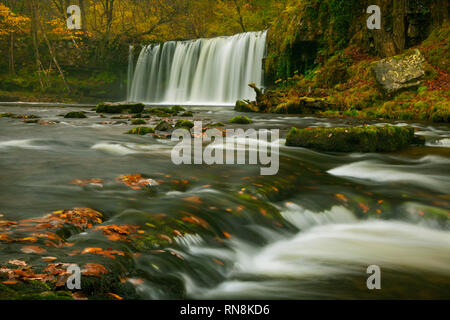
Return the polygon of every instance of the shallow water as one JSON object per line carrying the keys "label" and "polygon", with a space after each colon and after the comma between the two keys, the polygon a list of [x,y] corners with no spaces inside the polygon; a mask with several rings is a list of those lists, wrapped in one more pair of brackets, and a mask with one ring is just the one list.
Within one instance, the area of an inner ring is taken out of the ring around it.
{"label": "shallow water", "polygon": [[[254,120],[253,128],[280,129],[280,171],[276,177],[261,177],[258,165],[173,165],[169,155],[176,142],[123,134],[132,127],[128,123],[112,124],[115,120],[101,117],[87,108],[34,105],[0,105],[0,112],[37,115],[48,121],[59,121],[52,125],[26,124],[20,119],[0,118],[0,212],[5,220],[17,220],[42,216],[53,211],[87,206],[102,212],[105,218],[104,224],[133,224],[149,230],[148,223],[161,213],[176,218],[180,213],[196,215],[208,223],[208,231],[194,228],[182,237],[178,236],[164,250],[172,254],[155,253],[151,248],[143,248],[133,256],[132,265],[94,255],[68,256],[69,251],[91,247],[112,248],[124,251],[133,251],[128,243],[110,241],[92,229],[73,235],[67,240],[75,245],[69,248],[47,248],[47,255],[57,257],[59,262],[77,263],[98,262],[120,271],[133,270],[128,276],[139,281],[130,281],[138,297],[147,299],[210,298],[306,299],[311,298],[448,298],[450,291],[450,240],[448,216],[450,212],[450,128],[446,125],[411,123],[427,140],[426,147],[413,147],[401,152],[385,154],[326,154],[302,148],[288,148],[282,144],[289,127],[343,126],[361,123],[357,120],[258,114],[249,116]],[[237,114],[229,107],[187,107],[195,113],[193,118],[207,122],[226,122]],[[164,180],[152,193],[142,190],[133,190],[115,180],[118,176],[138,173],[155,180]],[[18,244],[0,244],[0,265],[9,259],[22,259],[38,264],[39,260],[20,252]],[[379,265],[382,271],[382,290],[368,290],[366,286],[368,265]],[[59,116],[73,110],[87,110],[88,119],[64,119]],[[74,179],[103,179],[102,183],[79,186],[70,184]],[[280,217],[275,222],[267,218],[262,208],[279,213]],[[277,191],[259,192],[263,186],[274,186]],[[241,194],[258,195],[250,201]],[[195,204],[185,200],[196,196]]]}

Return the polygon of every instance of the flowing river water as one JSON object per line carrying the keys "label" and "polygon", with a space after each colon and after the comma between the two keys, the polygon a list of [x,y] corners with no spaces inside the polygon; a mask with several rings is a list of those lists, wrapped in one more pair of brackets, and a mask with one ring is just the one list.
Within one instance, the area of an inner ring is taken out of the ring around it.
{"label": "flowing river water", "polygon": [[[104,215],[103,225],[137,225],[144,234],[153,234],[156,220],[163,216],[174,221],[189,216],[198,223],[179,222],[184,234],[177,236],[166,230],[156,230],[171,237],[162,248],[157,240],[138,245],[123,241],[110,241],[94,228],[71,234],[67,240],[73,246],[61,248],[47,248],[46,255],[56,257],[58,262],[77,263],[98,262],[117,272],[128,273],[131,297],[150,299],[239,299],[252,298],[261,299],[448,298],[450,291],[450,129],[448,125],[411,123],[427,140],[426,147],[413,147],[398,153],[345,154],[322,153],[302,148],[284,147],[284,139],[289,127],[345,126],[362,122],[353,119],[257,114],[251,114],[252,128],[280,129],[279,151],[280,169],[277,176],[260,176],[260,167],[253,165],[173,165],[170,154],[175,141],[123,134],[133,127],[129,121],[104,118],[87,108],[58,106],[3,105],[0,112],[37,115],[56,124],[26,124],[21,119],[0,118],[0,212],[5,220],[16,221],[38,217],[54,211],[82,207],[98,210]],[[208,123],[227,122],[237,114],[229,107],[189,107],[194,113],[194,119]],[[20,258],[31,264],[42,264],[40,257],[21,252],[17,243],[0,243],[0,262]],[[135,190],[117,182],[117,176],[138,174],[161,182],[150,191],[145,189]],[[69,253],[88,247],[110,248],[132,253],[132,260],[111,259],[98,255],[85,254],[74,256]],[[377,264],[381,269],[381,290],[368,290],[366,268]],[[87,119],[64,119],[59,115],[78,110],[86,111]],[[74,179],[101,179],[101,182],[84,185],[70,184]],[[153,128],[159,120],[151,117],[149,123]]]}

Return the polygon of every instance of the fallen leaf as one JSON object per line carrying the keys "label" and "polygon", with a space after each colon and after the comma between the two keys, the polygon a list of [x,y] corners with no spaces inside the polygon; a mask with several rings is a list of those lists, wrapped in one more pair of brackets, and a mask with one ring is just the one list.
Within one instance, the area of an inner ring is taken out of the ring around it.
{"label": "fallen leaf", "polygon": [[46,252],[47,251],[43,248],[38,246],[25,246],[21,248],[21,251],[28,254],[32,253],[39,254]]}

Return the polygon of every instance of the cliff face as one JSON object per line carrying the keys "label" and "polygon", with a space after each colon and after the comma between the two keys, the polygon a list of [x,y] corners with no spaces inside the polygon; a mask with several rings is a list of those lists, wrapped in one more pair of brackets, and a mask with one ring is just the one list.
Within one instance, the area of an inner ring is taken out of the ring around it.
{"label": "cliff face", "polygon": [[[321,1],[312,0],[290,0],[286,9],[273,24],[268,36],[268,53],[265,65],[266,74],[269,82],[285,77],[292,76],[295,72],[304,73],[318,64],[322,63],[339,51],[351,45],[372,56],[381,58],[393,56],[419,44],[429,36],[433,30],[440,27],[448,18],[448,1],[444,0],[328,0]],[[365,24],[370,15],[365,12],[370,5],[378,5],[381,10],[381,30],[369,30]]]}

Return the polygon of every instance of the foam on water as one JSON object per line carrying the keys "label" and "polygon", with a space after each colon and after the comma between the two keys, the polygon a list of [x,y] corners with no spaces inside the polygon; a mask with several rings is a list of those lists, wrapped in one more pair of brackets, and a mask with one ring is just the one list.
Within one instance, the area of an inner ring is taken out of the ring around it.
{"label": "foam on water", "polygon": [[403,165],[397,165],[389,164],[376,160],[369,160],[361,161],[337,167],[328,171],[329,174],[337,176],[355,178],[383,183],[388,182],[405,182],[414,184],[418,186],[441,192],[446,193],[450,190],[450,181],[448,177],[442,175],[426,173],[423,166],[429,164],[450,164],[450,160],[445,158],[434,156],[428,156],[419,160],[411,161],[411,164]]}
{"label": "foam on water", "polygon": [[35,141],[38,141],[35,139],[21,139],[19,140],[12,140],[0,142],[0,149],[13,148],[28,149],[45,150],[50,148],[47,146],[38,146],[31,144]]}

